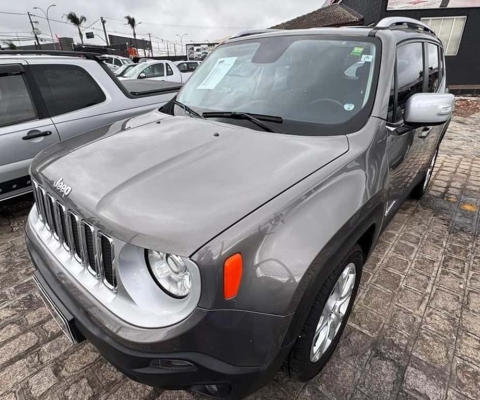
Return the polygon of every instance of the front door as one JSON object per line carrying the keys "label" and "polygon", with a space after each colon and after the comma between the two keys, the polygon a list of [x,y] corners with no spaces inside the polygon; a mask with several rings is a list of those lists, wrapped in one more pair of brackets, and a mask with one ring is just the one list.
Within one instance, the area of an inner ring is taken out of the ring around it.
{"label": "front door", "polygon": [[41,151],[47,147],[59,141],[59,136],[51,119],[42,114],[34,104],[25,76],[23,67],[18,64],[0,65],[0,200],[15,196],[30,190],[30,179],[28,175],[28,169],[33,158]]}
{"label": "front door", "polygon": [[428,132],[425,128],[409,129],[403,124],[403,117],[407,100],[414,94],[423,92],[426,84],[424,80],[424,51],[422,42],[409,42],[397,48],[396,72],[394,79],[395,84],[392,91],[389,118],[387,126],[389,167],[390,171],[389,177],[388,202],[385,212],[387,219],[394,214],[418,182],[422,179],[430,153],[428,137]]}

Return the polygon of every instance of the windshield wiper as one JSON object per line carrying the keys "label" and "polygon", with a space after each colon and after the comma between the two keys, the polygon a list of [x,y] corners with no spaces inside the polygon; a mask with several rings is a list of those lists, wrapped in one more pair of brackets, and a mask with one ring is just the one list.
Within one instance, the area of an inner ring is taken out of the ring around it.
{"label": "windshield wiper", "polygon": [[204,118],[202,115],[192,109],[188,106],[176,100],[175,99],[174,104],[182,108],[187,112],[198,118]]}
{"label": "windshield wiper", "polygon": [[248,120],[260,127],[269,132],[278,133],[285,133],[279,129],[275,130],[271,128],[265,124],[261,122],[261,120],[278,123],[283,123],[283,118],[276,116],[263,115],[257,114],[251,114],[243,112],[205,112],[201,115],[205,118],[224,118],[241,119]]}

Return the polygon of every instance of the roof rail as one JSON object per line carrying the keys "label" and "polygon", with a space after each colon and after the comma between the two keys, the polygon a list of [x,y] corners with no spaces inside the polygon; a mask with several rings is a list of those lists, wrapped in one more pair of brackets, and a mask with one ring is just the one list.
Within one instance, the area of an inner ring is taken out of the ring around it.
{"label": "roof rail", "polygon": [[229,39],[234,39],[249,36],[253,35],[262,34],[278,31],[281,31],[278,29],[255,29],[251,30],[247,30],[239,32],[230,37]]}
{"label": "roof rail", "polygon": [[82,57],[90,60],[101,61],[105,60],[105,56],[97,53],[91,52],[70,51],[56,50],[0,50],[0,55],[44,55],[61,56],[65,56]]}
{"label": "roof rail", "polygon": [[397,26],[405,26],[412,29],[420,29],[436,36],[435,32],[427,25],[420,21],[412,18],[404,17],[388,17],[381,20],[374,28],[375,30],[388,29]]}

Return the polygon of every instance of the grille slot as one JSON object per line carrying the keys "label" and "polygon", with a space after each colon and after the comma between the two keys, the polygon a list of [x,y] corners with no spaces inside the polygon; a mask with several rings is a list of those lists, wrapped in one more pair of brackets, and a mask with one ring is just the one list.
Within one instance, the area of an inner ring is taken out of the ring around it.
{"label": "grille slot", "polygon": [[48,193],[46,196],[46,205],[48,217],[49,224],[54,234],[57,239],[59,238],[58,233],[58,229],[56,221],[56,219],[55,200]]}
{"label": "grille slot", "polygon": [[34,189],[34,195],[38,213],[39,219],[53,235],[76,260],[84,265],[92,275],[101,280],[104,285],[111,291],[116,291],[117,284],[114,266],[114,243],[111,238],[95,229],[91,224],[80,218],[73,212],[68,209],[60,200],[56,200],[52,195],[48,193],[37,183],[33,181]]}
{"label": "grille slot", "polygon": [[80,240],[79,227],[79,223],[78,218],[72,213],[70,212],[68,213],[72,236],[72,244],[71,249],[74,255],[76,256],[77,260],[82,261],[83,259],[82,250],[82,246]]}
{"label": "grille slot", "polygon": [[116,281],[113,267],[114,255],[114,251],[113,242],[107,237],[103,234],[99,232],[99,243],[101,251],[101,256],[100,258],[103,271],[104,284],[112,289],[116,288]]}
{"label": "grille slot", "polygon": [[57,206],[58,224],[60,235],[60,240],[63,241],[64,246],[67,250],[71,250],[70,249],[71,244],[70,237],[68,230],[68,225],[65,207],[61,204],[57,202]]}
{"label": "grille slot", "polygon": [[43,216],[43,221],[45,224],[48,230],[51,230],[50,223],[47,211],[46,202],[46,195],[42,188],[38,188],[38,194],[37,194],[40,207],[41,213]]}
{"label": "grille slot", "polygon": [[82,223],[82,227],[84,242],[85,256],[86,254],[85,260],[89,269],[94,275],[98,275],[97,267],[95,260],[95,253],[94,232],[94,228],[90,225],[83,221]]}

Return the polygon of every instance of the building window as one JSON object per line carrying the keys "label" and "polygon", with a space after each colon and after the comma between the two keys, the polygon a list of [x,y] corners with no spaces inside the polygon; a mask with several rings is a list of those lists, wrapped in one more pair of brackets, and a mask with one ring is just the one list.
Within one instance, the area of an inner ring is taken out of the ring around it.
{"label": "building window", "polygon": [[421,21],[430,26],[440,39],[442,41],[445,51],[445,56],[455,56],[458,52],[467,17],[463,16],[464,17],[451,17],[429,18],[422,18]]}

